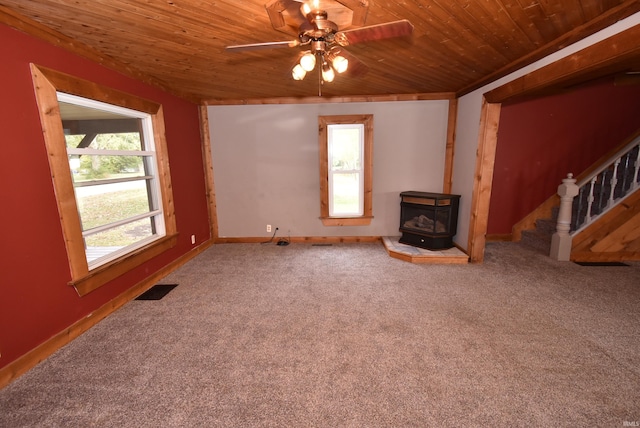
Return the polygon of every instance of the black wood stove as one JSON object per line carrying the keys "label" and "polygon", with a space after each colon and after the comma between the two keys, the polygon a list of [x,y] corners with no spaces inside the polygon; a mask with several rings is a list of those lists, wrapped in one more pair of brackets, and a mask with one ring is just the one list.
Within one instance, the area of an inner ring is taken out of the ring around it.
{"label": "black wood stove", "polygon": [[400,192],[401,200],[400,231],[402,235],[398,242],[432,250],[447,249],[454,246],[453,239],[457,231],[457,221],[460,195],[443,194],[413,191]]}

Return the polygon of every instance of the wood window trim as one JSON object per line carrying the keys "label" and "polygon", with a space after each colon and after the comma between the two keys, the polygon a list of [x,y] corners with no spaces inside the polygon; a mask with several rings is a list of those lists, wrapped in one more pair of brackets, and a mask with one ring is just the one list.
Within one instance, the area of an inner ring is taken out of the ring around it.
{"label": "wood window trim", "polygon": [[[367,114],[363,115],[350,115],[318,116],[319,132],[320,191],[320,201],[321,213],[320,218],[324,226],[356,226],[369,225],[373,219],[372,210],[372,188],[373,166],[373,114]],[[362,216],[346,217],[330,217],[329,212],[328,149],[328,125],[335,124],[364,124],[364,158],[363,162],[364,168],[364,208]]]}
{"label": "wood window trim", "polygon": [[[163,110],[161,105],[126,93],[47,68],[31,64],[31,71],[52,177],[71,275],[70,285],[82,296],[96,289],[117,277],[144,263],[177,244],[177,232],[164,124]],[[151,116],[153,126],[158,168],[157,177],[160,183],[163,205],[166,235],[159,239],[95,269],[89,270],[84,249],[84,244],[71,175],[64,142],[64,134],[57,97],[59,91],[147,113]]]}

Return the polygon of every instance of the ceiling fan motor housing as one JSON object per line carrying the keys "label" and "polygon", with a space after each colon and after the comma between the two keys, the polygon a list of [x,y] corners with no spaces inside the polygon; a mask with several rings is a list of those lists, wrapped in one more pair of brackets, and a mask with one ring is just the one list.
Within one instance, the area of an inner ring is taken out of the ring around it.
{"label": "ceiling fan motor housing", "polygon": [[312,10],[307,16],[308,20],[312,23],[315,28],[311,32],[313,38],[318,38],[323,37],[329,34],[333,34],[338,31],[338,26],[333,22],[328,19],[328,15],[326,11],[322,10]]}
{"label": "ceiling fan motor housing", "polygon": [[323,40],[313,40],[311,43],[311,51],[317,54],[318,53],[324,53],[326,49],[326,42]]}

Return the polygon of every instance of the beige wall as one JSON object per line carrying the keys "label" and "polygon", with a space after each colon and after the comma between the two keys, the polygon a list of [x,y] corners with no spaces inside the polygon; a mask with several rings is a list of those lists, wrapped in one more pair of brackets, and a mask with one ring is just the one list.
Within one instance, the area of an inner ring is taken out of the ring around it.
{"label": "beige wall", "polygon": [[[448,106],[448,100],[372,103],[224,106],[208,106],[218,220],[220,237],[252,237],[271,236],[266,231],[267,224],[280,228],[278,236],[399,236],[399,192],[407,190],[442,192]],[[320,210],[318,144],[318,115],[374,114],[373,220],[370,226],[324,227],[319,220]]]}

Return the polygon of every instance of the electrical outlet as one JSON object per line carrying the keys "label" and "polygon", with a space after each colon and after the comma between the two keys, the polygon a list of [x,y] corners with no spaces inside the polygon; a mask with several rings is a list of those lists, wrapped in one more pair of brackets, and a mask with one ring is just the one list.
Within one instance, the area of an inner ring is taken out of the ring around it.
{"label": "electrical outlet", "polygon": [[266,230],[269,234],[272,230],[272,228],[270,224],[269,223],[266,227]]}
{"label": "electrical outlet", "polygon": [[191,243],[194,244],[195,244],[196,240],[196,236],[195,235],[191,235]]}

